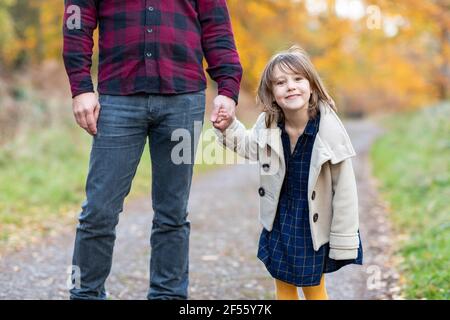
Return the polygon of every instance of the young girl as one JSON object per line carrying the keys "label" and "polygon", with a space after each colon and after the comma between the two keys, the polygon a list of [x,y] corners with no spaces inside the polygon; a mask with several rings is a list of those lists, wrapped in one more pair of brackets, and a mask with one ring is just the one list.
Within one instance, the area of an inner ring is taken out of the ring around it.
{"label": "young girl", "polygon": [[219,109],[217,120],[213,123],[219,142],[247,159],[258,160],[261,168],[259,195],[260,199],[260,218],[263,228],[259,242],[258,256],[275,280],[276,294],[277,299],[298,299],[297,287],[301,287],[306,299],[328,299],[323,274],[333,272],[348,264],[362,264],[363,253],[359,233],[358,204],[356,185],[351,159],[355,153],[345,128],[335,112],[334,104],[306,53],[298,47],[293,47],[287,51],[275,55],[266,66],[259,85],[257,99],[264,109],[253,128],[249,131],[223,108]]}

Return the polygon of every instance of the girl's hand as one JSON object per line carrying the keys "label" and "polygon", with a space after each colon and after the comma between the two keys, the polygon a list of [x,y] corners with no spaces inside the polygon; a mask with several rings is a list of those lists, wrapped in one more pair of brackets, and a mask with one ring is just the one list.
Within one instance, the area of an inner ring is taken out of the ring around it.
{"label": "girl's hand", "polygon": [[234,119],[234,116],[233,116],[228,112],[226,108],[221,106],[219,109],[217,119],[213,124],[214,127],[222,132],[223,132],[230,126]]}

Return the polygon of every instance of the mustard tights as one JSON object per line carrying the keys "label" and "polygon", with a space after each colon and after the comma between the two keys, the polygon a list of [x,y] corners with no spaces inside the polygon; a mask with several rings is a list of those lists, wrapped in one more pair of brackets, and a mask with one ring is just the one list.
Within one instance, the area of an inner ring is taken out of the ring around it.
{"label": "mustard tights", "polygon": [[[276,300],[299,300],[298,292],[296,286],[282,281],[275,278],[276,296]],[[323,274],[319,285],[316,286],[302,287],[302,290],[306,300],[328,300],[328,297],[325,285],[325,278]]]}

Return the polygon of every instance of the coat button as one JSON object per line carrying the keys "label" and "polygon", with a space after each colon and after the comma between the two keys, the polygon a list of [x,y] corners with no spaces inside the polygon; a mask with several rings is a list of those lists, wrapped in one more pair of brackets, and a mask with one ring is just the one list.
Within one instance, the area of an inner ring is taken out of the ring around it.
{"label": "coat button", "polygon": [[315,191],[313,191],[312,194],[311,199],[314,200],[315,198]]}
{"label": "coat button", "polygon": [[265,163],[262,165],[263,170],[266,172],[269,170],[270,166],[269,164]]}
{"label": "coat button", "polygon": [[318,213],[315,213],[313,216],[313,222],[317,222],[318,218]]}
{"label": "coat button", "polygon": [[260,187],[258,191],[259,194],[262,198],[265,194],[265,192],[264,188]]}

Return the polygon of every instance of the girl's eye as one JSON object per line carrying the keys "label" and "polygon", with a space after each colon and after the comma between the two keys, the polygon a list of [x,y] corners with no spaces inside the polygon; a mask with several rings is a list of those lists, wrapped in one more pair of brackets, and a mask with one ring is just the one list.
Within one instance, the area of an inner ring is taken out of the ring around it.
{"label": "girl's eye", "polygon": [[296,77],[296,81],[301,81],[303,78],[304,77]]}
{"label": "girl's eye", "polygon": [[279,85],[283,85],[284,83],[284,81],[280,81],[275,84]]}

